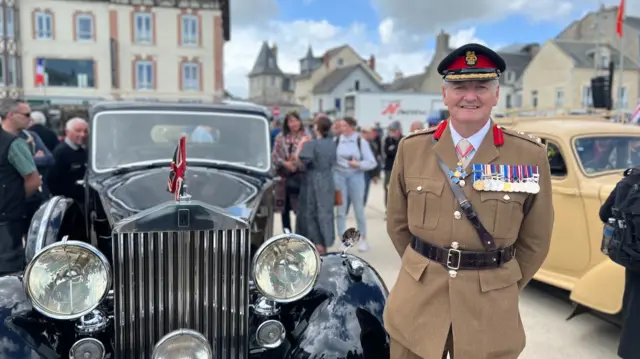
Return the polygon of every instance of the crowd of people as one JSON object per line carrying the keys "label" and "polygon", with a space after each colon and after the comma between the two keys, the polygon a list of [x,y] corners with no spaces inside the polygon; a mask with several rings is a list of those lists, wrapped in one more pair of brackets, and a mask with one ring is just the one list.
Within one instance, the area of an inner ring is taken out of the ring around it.
{"label": "crowd of people", "polygon": [[88,123],[81,118],[72,118],[66,123],[64,139],[59,139],[56,133],[48,127],[46,117],[42,112],[36,111],[32,112],[28,103],[20,100],[4,99],[0,102],[0,117],[2,122],[0,129],[0,231],[0,275],[24,270],[24,244],[33,216],[43,203],[52,196],[61,195],[84,203],[84,188],[76,183],[84,177],[87,159],[85,145],[88,134]]}
{"label": "crowd of people", "polygon": [[[367,222],[365,210],[371,182],[377,183],[383,173],[385,184],[388,183],[398,144],[403,135],[400,123],[395,121],[390,124],[386,136],[378,123],[375,127],[359,127],[355,119],[348,117],[332,120],[325,114],[316,115],[312,127],[307,129],[297,112],[290,112],[285,117],[284,122],[274,121],[272,131],[272,156],[275,173],[280,177],[276,190],[276,211],[281,213],[282,227],[292,232],[303,235],[314,241],[320,253],[324,253],[346,229],[346,216],[352,206],[361,238],[358,244],[359,251],[367,251],[370,247],[367,238]],[[415,122],[409,131],[414,131],[423,128],[422,122]],[[297,217],[294,225],[291,220],[292,211]]]}

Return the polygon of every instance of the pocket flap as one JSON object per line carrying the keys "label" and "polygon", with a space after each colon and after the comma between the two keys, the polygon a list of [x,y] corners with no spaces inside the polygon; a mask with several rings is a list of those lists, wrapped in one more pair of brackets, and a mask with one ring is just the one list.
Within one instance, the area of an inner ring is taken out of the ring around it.
{"label": "pocket flap", "polygon": [[497,269],[479,270],[479,278],[481,291],[484,292],[505,288],[515,284],[522,279],[522,274],[519,265],[515,259],[508,262],[502,267]]}
{"label": "pocket flap", "polygon": [[419,282],[430,261],[417,252],[409,245],[405,250],[401,260],[401,266],[414,280]]}
{"label": "pocket flap", "polygon": [[418,192],[427,192],[432,193],[438,196],[441,196],[443,190],[444,182],[432,179],[422,178],[406,178],[405,180],[407,192],[415,191]]}
{"label": "pocket flap", "polygon": [[527,198],[527,194],[519,193],[505,192],[483,191],[480,194],[480,198],[482,202],[489,200],[496,200],[505,203],[518,203],[522,205]]}

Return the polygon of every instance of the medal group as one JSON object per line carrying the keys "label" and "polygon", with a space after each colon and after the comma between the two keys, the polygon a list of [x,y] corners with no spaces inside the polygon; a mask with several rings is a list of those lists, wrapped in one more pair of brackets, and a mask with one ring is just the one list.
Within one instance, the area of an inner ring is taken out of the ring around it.
{"label": "medal group", "polygon": [[489,164],[473,164],[472,176],[473,188],[480,191],[518,192],[537,194],[540,191],[538,167],[529,165],[511,165]]}

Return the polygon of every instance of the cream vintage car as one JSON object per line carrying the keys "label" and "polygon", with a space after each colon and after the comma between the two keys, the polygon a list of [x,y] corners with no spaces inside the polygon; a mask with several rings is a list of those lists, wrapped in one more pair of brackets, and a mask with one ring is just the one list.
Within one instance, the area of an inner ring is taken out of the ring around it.
{"label": "cream vintage car", "polygon": [[603,226],[599,216],[599,209],[622,176],[623,170],[640,164],[640,132],[640,127],[632,125],[613,123],[599,117],[582,116],[500,118],[495,121],[505,127],[539,138],[547,147],[552,178],[555,220],[550,251],[542,267],[535,276],[535,280],[569,291],[571,300],[575,303],[574,315],[587,309],[616,317],[621,313],[624,287],[624,268],[609,260],[600,250]]}

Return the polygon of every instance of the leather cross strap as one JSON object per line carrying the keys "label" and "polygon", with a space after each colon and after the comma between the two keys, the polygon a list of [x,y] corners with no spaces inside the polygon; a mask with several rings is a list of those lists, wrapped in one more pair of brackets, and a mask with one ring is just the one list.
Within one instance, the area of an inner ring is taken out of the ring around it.
{"label": "leather cross strap", "polygon": [[454,183],[448,174],[450,170],[436,154],[437,161],[440,168],[444,174],[463,212],[478,234],[479,238],[486,250],[491,251],[497,250],[494,239],[490,233],[486,229],[481,222],[471,204],[465,195],[461,187]]}

